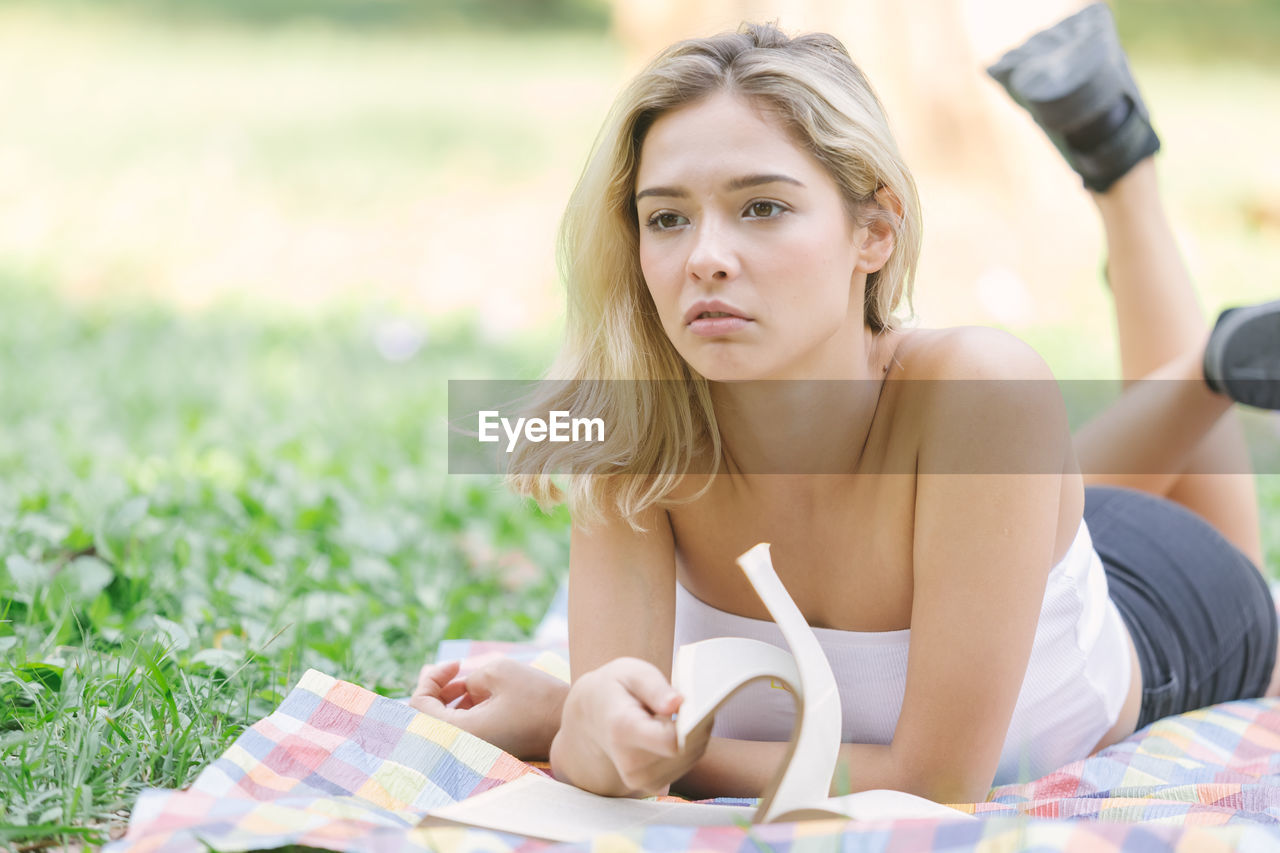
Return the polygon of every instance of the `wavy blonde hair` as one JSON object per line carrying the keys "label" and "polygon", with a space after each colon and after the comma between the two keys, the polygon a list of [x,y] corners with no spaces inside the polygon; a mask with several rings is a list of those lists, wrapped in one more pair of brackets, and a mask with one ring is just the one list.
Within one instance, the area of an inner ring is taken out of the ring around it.
{"label": "wavy blonde hair", "polygon": [[[790,38],[772,24],[744,24],[738,32],[682,41],[666,49],[626,87],[612,107],[568,205],[560,229],[558,262],[568,293],[565,342],[549,377],[569,381],[544,388],[534,408],[587,412],[609,424],[605,442],[597,444],[523,443],[513,456],[507,480],[515,491],[548,506],[565,496],[548,475],[569,472],[568,498],[576,522],[591,523],[609,509],[630,521],[668,496],[698,458],[720,459],[720,441],[707,381],[688,366],[664,332],[640,268],[635,181],[645,134],[661,115],[725,90],[771,110],[802,147],[822,163],[840,189],[852,222],[884,221],[895,234],[895,249],[884,266],[866,278],[864,321],[875,334],[898,325],[894,311],[905,300],[909,306],[921,238],[920,207],[914,181],[897,148],[879,100],[843,45],[831,35],[816,33]],[[877,203],[879,191],[887,190],[901,212]]]}

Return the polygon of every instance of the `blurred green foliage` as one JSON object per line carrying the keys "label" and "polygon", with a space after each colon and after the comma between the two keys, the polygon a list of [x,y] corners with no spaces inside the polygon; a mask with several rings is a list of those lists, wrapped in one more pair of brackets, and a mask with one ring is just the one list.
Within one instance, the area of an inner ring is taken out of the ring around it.
{"label": "blurred green foliage", "polygon": [[1114,6],[1121,40],[1129,52],[1147,59],[1172,60],[1188,62],[1226,62],[1267,66],[1280,66],[1280,3],[1275,0],[1116,0]]}
{"label": "blurred green foliage", "polygon": [[[572,29],[602,32],[610,22],[608,0],[40,0],[39,5],[56,8],[134,13],[177,22],[231,22],[262,26],[314,21],[354,28],[372,28],[529,29]],[[28,0],[2,0],[5,5],[35,5]]]}
{"label": "blurred green foliage", "polygon": [[[545,610],[567,567],[567,517],[563,509],[547,517],[506,491],[495,477],[445,476],[445,394],[450,375],[507,375],[526,354],[481,340],[472,329],[348,307],[303,322],[224,307],[193,317],[144,303],[67,304],[34,281],[16,282],[0,273],[0,716],[0,820],[11,838],[43,837],[107,821],[145,786],[183,786],[249,723],[271,711],[306,668],[314,667],[390,695],[405,695],[441,638],[524,639]],[[388,357],[388,327],[399,342]]]}
{"label": "blurred green foliage", "polygon": [[[191,23],[217,22],[262,26],[317,22],[355,29],[426,28],[485,30],[574,30],[604,32],[610,23],[610,0],[0,0],[0,5],[40,6],[70,11],[125,12],[160,20]],[[1268,65],[1280,64],[1280,3],[1275,0],[1113,0],[1122,39],[1128,50],[1148,57],[1201,61],[1227,60]]]}

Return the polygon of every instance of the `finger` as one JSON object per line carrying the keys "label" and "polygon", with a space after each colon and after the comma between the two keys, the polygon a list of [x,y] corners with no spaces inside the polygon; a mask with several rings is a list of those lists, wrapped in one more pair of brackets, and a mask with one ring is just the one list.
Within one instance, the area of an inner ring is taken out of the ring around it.
{"label": "finger", "polygon": [[637,797],[666,796],[670,789],[670,783],[664,783],[660,781],[648,771],[641,770],[631,773],[619,772],[618,777],[628,792],[628,796]]}
{"label": "finger", "polygon": [[447,721],[450,710],[433,695],[423,694],[416,694],[409,699],[409,705],[419,712]]}
{"label": "finger", "polygon": [[664,757],[641,753],[623,754],[620,758],[619,774],[625,784],[632,789],[645,791],[648,795],[655,794],[662,795],[668,792],[670,785],[686,774],[705,752],[708,738],[703,736],[699,742],[686,744],[685,748],[673,757]]}
{"label": "finger", "polygon": [[424,671],[419,676],[417,683],[412,692],[413,696],[425,696],[438,697],[441,688],[439,684]]}
{"label": "finger", "polygon": [[426,665],[420,670],[417,689],[415,692],[429,693],[434,696],[451,681],[455,678],[460,667],[460,661],[451,661],[443,663]]}
{"label": "finger", "polygon": [[488,698],[492,695],[491,681],[487,668],[482,668],[466,676],[465,688],[473,702],[478,702]]}
{"label": "finger", "polygon": [[688,769],[683,763],[678,763],[669,758],[654,758],[649,755],[649,760],[630,764],[624,769],[619,767],[619,778],[630,790],[642,792],[644,796],[663,795],[667,794],[671,783]]}
{"label": "finger", "polygon": [[629,665],[621,667],[618,676],[620,683],[652,714],[666,716],[676,713],[683,698],[675,691],[661,671],[648,662],[636,660]]}
{"label": "finger", "polygon": [[643,708],[636,708],[634,713],[624,715],[614,729],[614,740],[618,750],[633,754],[644,753],[651,757],[668,758],[676,756],[679,752],[674,722],[650,716]]}
{"label": "finger", "polygon": [[467,695],[467,686],[465,682],[461,680],[456,680],[450,682],[439,690],[438,697],[442,703],[449,704]]}

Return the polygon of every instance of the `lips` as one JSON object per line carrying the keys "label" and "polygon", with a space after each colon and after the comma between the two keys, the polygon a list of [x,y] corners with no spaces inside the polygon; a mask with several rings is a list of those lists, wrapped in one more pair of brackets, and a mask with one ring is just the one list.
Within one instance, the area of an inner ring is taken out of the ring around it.
{"label": "lips", "polygon": [[704,322],[710,320],[740,320],[749,322],[753,319],[743,311],[728,303],[718,300],[702,300],[694,303],[685,313],[683,318],[685,325],[690,325],[698,321]]}
{"label": "lips", "polygon": [[754,320],[737,307],[719,300],[705,300],[694,303],[685,313],[684,320],[687,329],[695,335],[710,338],[723,337],[740,331],[752,324]]}

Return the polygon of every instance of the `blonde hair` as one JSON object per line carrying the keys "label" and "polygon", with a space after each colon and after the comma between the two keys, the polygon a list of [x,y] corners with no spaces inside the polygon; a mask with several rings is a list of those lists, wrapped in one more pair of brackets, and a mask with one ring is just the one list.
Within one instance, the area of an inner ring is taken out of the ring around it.
{"label": "blonde hair", "polygon": [[[666,49],[626,87],[611,109],[561,223],[558,260],[568,293],[565,342],[550,376],[570,381],[543,390],[536,408],[591,413],[610,426],[601,444],[522,444],[513,458],[507,480],[514,490],[546,506],[564,497],[548,475],[569,472],[569,503],[576,521],[589,524],[608,508],[630,521],[668,496],[703,452],[716,464],[720,454],[719,435],[706,380],[689,368],[665,334],[640,269],[635,180],[646,132],[661,115],[725,90],[770,109],[802,147],[822,163],[841,190],[851,222],[883,221],[895,234],[895,249],[883,267],[866,278],[864,321],[875,334],[896,327],[895,309],[910,298],[921,239],[920,207],[913,178],[901,158],[879,100],[843,45],[831,35],[816,33],[789,38],[774,25],[744,24],[739,32],[683,41]],[[901,206],[901,214],[877,203],[883,190]]]}

